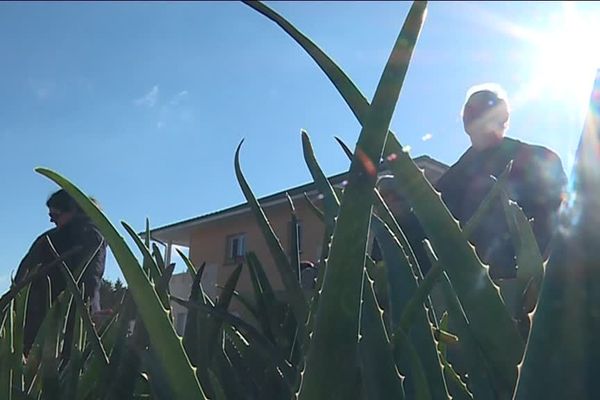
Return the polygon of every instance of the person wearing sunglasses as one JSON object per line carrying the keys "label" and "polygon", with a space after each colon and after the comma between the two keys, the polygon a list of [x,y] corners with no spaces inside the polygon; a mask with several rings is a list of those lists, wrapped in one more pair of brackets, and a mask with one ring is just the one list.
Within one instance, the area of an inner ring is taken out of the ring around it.
{"label": "person wearing sunglasses", "polygon": [[[545,258],[548,254],[550,240],[557,226],[558,210],[564,196],[567,179],[560,159],[557,154],[545,147],[530,144],[505,136],[509,126],[510,110],[508,99],[503,89],[494,83],[472,87],[467,93],[467,98],[462,111],[464,129],[472,144],[455,164],[436,182],[435,186],[449,210],[462,226],[472,217],[496,181],[512,160],[512,167],[508,176],[506,188],[509,198],[520,206],[529,219],[540,250]],[[469,237],[482,261],[489,266],[489,274],[492,279],[515,278],[517,269],[514,249],[503,207],[499,195]]]}

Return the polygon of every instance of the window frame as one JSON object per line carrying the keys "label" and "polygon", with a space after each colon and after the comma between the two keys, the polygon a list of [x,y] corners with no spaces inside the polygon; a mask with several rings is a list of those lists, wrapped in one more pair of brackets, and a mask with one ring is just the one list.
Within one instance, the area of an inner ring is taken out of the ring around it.
{"label": "window frame", "polygon": [[[239,233],[228,235],[225,242],[225,264],[233,264],[242,261],[246,253],[246,232],[239,232]],[[238,248],[237,254],[233,254],[234,251],[233,246],[235,240],[241,240],[241,250]]]}

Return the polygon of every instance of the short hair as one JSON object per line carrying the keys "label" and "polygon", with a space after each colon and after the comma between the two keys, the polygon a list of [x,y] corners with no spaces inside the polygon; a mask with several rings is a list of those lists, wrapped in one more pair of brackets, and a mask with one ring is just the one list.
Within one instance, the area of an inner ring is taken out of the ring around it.
{"label": "short hair", "polygon": [[462,107],[461,112],[461,117],[463,117],[465,108],[469,100],[474,94],[482,92],[488,92],[494,94],[497,99],[502,101],[505,103],[507,111],[510,113],[510,105],[508,100],[508,96],[505,90],[498,83],[485,83],[472,86],[467,90],[465,100]]}
{"label": "short hair", "polygon": [[47,200],[46,205],[49,208],[53,208],[64,212],[81,211],[81,209],[77,203],[64,189],[60,189],[52,194]]}

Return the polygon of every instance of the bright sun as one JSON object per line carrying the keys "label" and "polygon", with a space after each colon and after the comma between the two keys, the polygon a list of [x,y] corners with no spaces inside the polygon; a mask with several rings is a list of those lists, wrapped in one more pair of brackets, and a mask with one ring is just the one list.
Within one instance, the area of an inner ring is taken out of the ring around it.
{"label": "bright sun", "polygon": [[527,88],[523,89],[522,97],[533,97],[537,94],[541,93],[554,99],[562,101],[581,109],[586,107],[596,72],[600,67],[600,24],[598,20],[600,13],[584,14],[575,8],[575,4],[564,1],[561,14],[552,16],[547,26],[532,30],[528,30],[525,36],[532,45],[531,64],[531,79]]}

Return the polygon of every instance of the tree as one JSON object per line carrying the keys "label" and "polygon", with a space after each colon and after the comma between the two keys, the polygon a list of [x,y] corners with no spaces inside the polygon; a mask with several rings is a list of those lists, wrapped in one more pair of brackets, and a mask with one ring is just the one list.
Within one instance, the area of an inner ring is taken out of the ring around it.
{"label": "tree", "polygon": [[100,287],[100,301],[102,310],[115,310],[120,303],[127,288],[126,288],[121,280],[117,279],[114,283],[108,280],[103,278]]}

